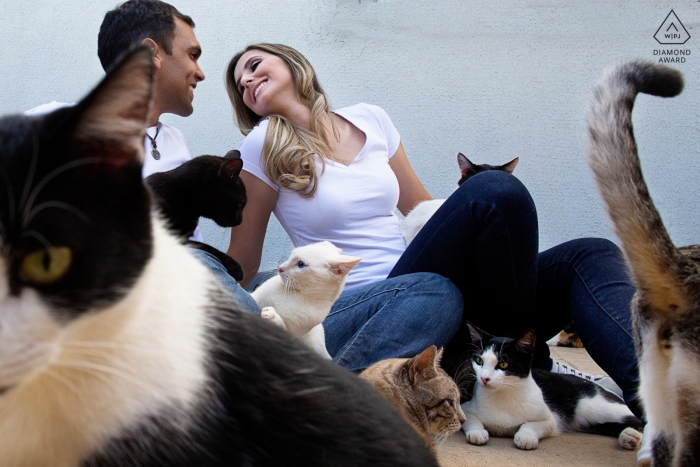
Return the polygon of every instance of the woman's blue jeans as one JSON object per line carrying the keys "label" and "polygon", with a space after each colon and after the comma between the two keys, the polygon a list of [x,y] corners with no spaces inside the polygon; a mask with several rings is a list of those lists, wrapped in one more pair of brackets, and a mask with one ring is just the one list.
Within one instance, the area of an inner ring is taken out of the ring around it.
{"label": "woman's blue jeans", "polygon": [[608,240],[591,238],[573,240],[539,253],[536,206],[526,188],[516,177],[501,171],[487,171],[472,177],[453,193],[426,224],[406,250],[386,280],[345,291],[336,302],[324,324],[328,349],[336,362],[352,370],[360,370],[383,358],[414,356],[432,343],[444,347],[467,320],[494,335],[509,336],[528,327],[533,329],[538,337],[533,365],[549,370],[552,366],[546,341],[572,320],[590,356],[622,387],[627,403],[636,415],[643,416],[636,394],[638,383],[637,367],[631,332],[629,304],[634,291],[618,248]]}

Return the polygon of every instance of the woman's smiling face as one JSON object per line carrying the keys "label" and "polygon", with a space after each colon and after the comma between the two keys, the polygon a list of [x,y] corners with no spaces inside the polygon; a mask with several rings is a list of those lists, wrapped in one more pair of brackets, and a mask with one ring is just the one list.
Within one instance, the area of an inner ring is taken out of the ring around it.
{"label": "woman's smiling face", "polygon": [[285,108],[291,104],[298,102],[294,81],[291,70],[284,60],[277,56],[261,50],[253,49],[242,54],[235,67],[234,74],[237,90],[241,93],[244,104],[257,115],[263,117],[274,114],[286,115]]}

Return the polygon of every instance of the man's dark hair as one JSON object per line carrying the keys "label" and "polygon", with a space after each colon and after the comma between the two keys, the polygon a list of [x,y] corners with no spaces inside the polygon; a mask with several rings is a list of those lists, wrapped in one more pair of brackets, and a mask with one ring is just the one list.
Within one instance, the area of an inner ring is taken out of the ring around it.
{"label": "man's dark hair", "polygon": [[190,17],[179,12],[176,8],[169,4],[158,0],[129,0],[119,5],[105,15],[98,36],[98,56],[102,65],[103,69],[107,70],[121,55],[147,38],[153,39],[168,54],[172,54],[172,38],[176,27],[175,18],[182,20],[191,27],[195,26],[193,21]]}

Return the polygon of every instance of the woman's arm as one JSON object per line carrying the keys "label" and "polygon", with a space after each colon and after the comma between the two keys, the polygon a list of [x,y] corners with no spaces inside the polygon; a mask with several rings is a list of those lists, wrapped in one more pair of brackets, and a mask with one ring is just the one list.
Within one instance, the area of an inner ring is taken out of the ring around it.
{"label": "woman's arm", "polygon": [[231,236],[229,248],[227,254],[238,262],[242,266],[244,277],[240,283],[244,287],[251,281],[259,269],[265,235],[270,216],[277,200],[278,193],[263,181],[246,171],[242,171],[240,176],[246,187],[247,203],[243,211],[243,222],[238,226],[231,229]]}
{"label": "woman's arm", "polygon": [[423,201],[433,199],[430,195],[420,181],[411,166],[408,160],[404,149],[401,142],[395,154],[389,159],[389,165],[394,172],[398,180],[400,191],[399,199],[397,207],[404,216],[409,212],[419,203]]}

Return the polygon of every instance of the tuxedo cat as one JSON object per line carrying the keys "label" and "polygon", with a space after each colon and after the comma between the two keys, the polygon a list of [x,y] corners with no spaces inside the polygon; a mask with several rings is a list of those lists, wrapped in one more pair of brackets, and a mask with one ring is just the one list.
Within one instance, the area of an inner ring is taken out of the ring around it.
{"label": "tuxedo cat", "polygon": [[152,88],[153,61],[148,47],[132,50],[79,105],[38,117],[10,116],[0,118],[0,466],[260,466],[383,465],[438,466],[418,435],[389,404],[356,376],[321,358],[285,333],[241,309],[213,276],[168,230],[153,208],[149,192],[141,178],[145,125]]}
{"label": "tuxedo cat", "polygon": [[[444,203],[445,199],[434,199],[421,202],[412,209],[401,222],[400,229],[408,246],[425,224],[439,208]],[[465,156],[461,153],[458,153],[457,160],[461,175],[458,186],[461,186],[466,180],[479,173],[491,170],[501,170],[512,174],[519,161],[517,157],[508,163],[498,166],[486,164],[474,164]]]}
{"label": "tuxedo cat", "polygon": [[323,357],[330,360],[325,344],[325,333],[321,324],[328,314],[333,304],[343,290],[349,272],[362,258],[340,254],[342,250],[326,241],[295,248],[288,259],[278,269],[279,274],[271,278],[259,286],[251,295],[262,310],[261,317],[278,325],[298,337]]}
{"label": "tuxedo cat", "polygon": [[[193,235],[200,217],[212,219],[221,227],[234,227],[241,223],[243,209],[247,201],[245,187],[239,176],[243,164],[238,150],[231,150],[223,157],[205,155],[194,158],[167,172],[157,172],[144,179],[155,195],[156,202],[171,229],[183,240],[187,240]],[[188,245],[205,250],[220,260],[229,273],[238,281],[243,279],[243,271],[239,264],[226,254],[207,244],[195,241],[189,241]]]}
{"label": "tuxedo cat", "polygon": [[514,338],[494,337],[468,323],[473,345],[470,360],[476,376],[476,381],[472,399],[461,405],[468,419],[462,428],[470,444],[482,445],[488,441],[489,435],[502,436],[513,436],[516,447],[527,450],[537,448],[539,440],[562,432],[579,431],[618,437],[619,443],[623,448],[634,449],[641,442],[641,434],[635,428],[641,429],[641,423],[631,412],[619,397],[593,383],[571,375],[564,375],[530,368],[535,347],[535,335],[531,329]]}
{"label": "tuxedo cat", "polygon": [[434,449],[434,439],[444,439],[460,429],[465,420],[465,416],[460,406],[459,390],[455,383],[439,365],[443,350],[438,351],[434,344],[414,358],[395,358],[382,360],[372,365],[360,373],[360,377],[372,384],[378,392],[393,404],[421,436],[429,448]]}
{"label": "tuxedo cat", "polygon": [[[650,62],[630,62],[607,70],[602,80],[595,89],[589,121],[589,162],[626,258],[636,290],[631,306],[634,339],[639,363],[640,383],[639,391],[648,419],[645,435],[651,437],[653,466],[679,466],[700,465],[700,245],[677,248],[673,243],[651,198],[643,177],[633,131],[631,115],[636,96],[640,92],[662,97],[673,97],[683,90],[683,78],[679,71]],[[673,157],[673,152],[659,156],[667,160]]]}

